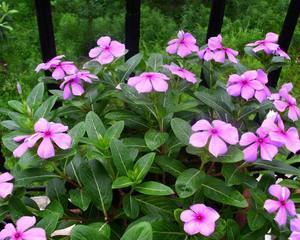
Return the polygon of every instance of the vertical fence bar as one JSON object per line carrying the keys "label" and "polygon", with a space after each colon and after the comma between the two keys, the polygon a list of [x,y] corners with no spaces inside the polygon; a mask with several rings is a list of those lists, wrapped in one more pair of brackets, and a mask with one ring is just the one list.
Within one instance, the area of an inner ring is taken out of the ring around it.
{"label": "vertical fence bar", "polygon": [[[289,6],[281,31],[279,37],[278,43],[281,49],[287,52],[289,48],[298,20],[300,12],[300,1],[298,0],[291,0]],[[270,74],[268,75],[269,81],[269,86],[276,87],[281,72],[281,68],[268,73]]]}
{"label": "vertical fence bar", "polygon": [[126,60],[138,53],[139,51],[140,30],[141,0],[126,0],[126,9],[125,30],[125,41],[126,49],[128,49],[128,52],[125,57]]}
{"label": "vertical fence bar", "polygon": [[[211,8],[208,26],[207,31],[206,39],[206,43],[207,43],[209,38],[215,36],[216,36],[221,33],[225,11],[225,0],[212,0]],[[208,87],[208,83],[205,79],[205,77],[203,71],[201,73],[201,79],[205,80],[201,82],[202,85],[206,87]]]}
{"label": "vertical fence bar", "polygon": [[[50,0],[35,0],[36,14],[39,33],[41,51],[42,55],[43,62],[45,62],[56,56],[56,52],[55,39],[54,35],[52,17],[51,8],[51,4]],[[46,72],[46,75],[49,76],[51,72]]]}

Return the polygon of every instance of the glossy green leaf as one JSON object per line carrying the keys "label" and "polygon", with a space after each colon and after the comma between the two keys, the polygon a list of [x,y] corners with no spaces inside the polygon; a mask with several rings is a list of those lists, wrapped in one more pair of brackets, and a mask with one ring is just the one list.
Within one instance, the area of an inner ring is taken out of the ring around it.
{"label": "glossy green leaf", "polygon": [[179,118],[175,118],[171,120],[171,126],[173,131],[175,135],[178,139],[178,140],[187,145],[189,144],[189,140],[191,133],[192,132],[191,127],[189,123]]}
{"label": "glossy green leaf", "polygon": [[163,132],[156,131],[156,130],[151,129],[147,131],[145,135],[145,141],[148,148],[153,151],[154,150],[156,149],[166,142],[168,138],[168,134]]}
{"label": "glossy green leaf", "polygon": [[134,183],[129,177],[125,176],[122,176],[117,178],[113,181],[112,185],[112,189],[125,188],[130,186],[134,184]]}
{"label": "glossy green leaf", "polygon": [[69,192],[71,201],[74,205],[78,207],[84,211],[86,211],[88,208],[91,201],[91,200],[89,196],[84,190],[78,189],[71,189]]}
{"label": "glossy green leaf", "polygon": [[152,240],[153,238],[152,227],[150,223],[146,222],[141,222],[132,226],[128,229],[126,231],[122,237],[121,236],[121,240]]}
{"label": "glossy green leaf", "polygon": [[123,207],[123,209],[126,215],[130,218],[134,219],[138,217],[140,210],[139,202],[137,201],[135,197],[130,195],[126,195],[123,199],[122,201]]}
{"label": "glossy green leaf", "polygon": [[27,104],[31,107],[36,106],[42,102],[44,94],[44,83],[40,82],[42,83],[37,84],[32,90],[26,100]]}
{"label": "glossy green leaf", "polygon": [[172,176],[177,177],[184,171],[186,170],[186,168],[185,166],[182,162],[172,158],[166,156],[160,155],[162,156],[157,156],[155,160],[155,163],[159,165],[162,169],[164,171],[171,174]]}
{"label": "glossy green leaf", "polygon": [[160,196],[164,196],[174,194],[174,191],[169,187],[161,183],[152,181],[148,181],[138,185],[135,188],[135,190],[139,192],[147,195]]}
{"label": "glossy green leaf", "polygon": [[154,161],[155,157],[155,153],[148,153],[137,160],[134,166],[134,171],[136,174],[135,178],[136,178],[137,181],[142,180],[146,175],[150,169]]}
{"label": "glossy green leaf", "polygon": [[86,116],[85,123],[85,127],[88,137],[92,140],[96,142],[97,142],[103,138],[106,131],[102,121],[96,113],[91,111]]}

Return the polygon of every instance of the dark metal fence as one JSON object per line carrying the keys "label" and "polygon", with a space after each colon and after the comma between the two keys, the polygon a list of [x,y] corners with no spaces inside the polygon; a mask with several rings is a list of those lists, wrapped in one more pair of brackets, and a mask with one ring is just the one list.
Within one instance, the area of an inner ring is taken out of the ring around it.
{"label": "dark metal fence", "polygon": [[[37,23],[39,32],[42,60],[45,62],[56,56],[55,40],[53,26],[50,0],[35,0]],[[125,44],[128,51],[125,57],[127,59],[139,52],[140,29],[141,5],[141,0],[126,0],[125,38]],[[300,0],[291,0],[289,6],[282,28],[279,38],[279,44],[282,49],[287,52],[293,36],[295,28],[296,27],[300,12]],[[212,0],[211,9],[206,38],[206,42],[210,37],[218,35],[221,32],[226,4],[225,0]],[[276,87],[280,75],[281,69],[269,72],[270,86]],[[0,170],[2,172],[4,160],[0,150]],[[202,84],[206,84],[204,80]],[[45,72],[47,76],[49,73]]]}

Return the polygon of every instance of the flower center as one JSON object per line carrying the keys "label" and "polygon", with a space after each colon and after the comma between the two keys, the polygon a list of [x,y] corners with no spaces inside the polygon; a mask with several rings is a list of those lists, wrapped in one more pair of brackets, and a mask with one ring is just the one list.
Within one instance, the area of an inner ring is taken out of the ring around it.
{"label": "flower center", "polygon": [[107,46],[103,49],[106,50],[110,50],[110,46]]}
{"label": "flower center", "polygon": [[280,203],[283,207],[284,206],[286,205],[286,201],[282,200],[281,199]]}
{"label": "flower center", "polygon": [[248,80],[242,80],[241,84],[242,82],[242,85],[247,85],[248,84]]}
{"label": "flower center", "polygon": [[198,218],[196,219],[200,221],[203,220],[203,216],[200,214],[198,214],[196,218]]}
{"label": "flower center", "polygon": [[147,74],[146,77],[147,78],[151,79],[153,76],[152,74]]}
{"label": "flower center", "polygon": [[215,135],[219,132],[218,131],[217,129],[211,129],[211,134]]}
{"label": "flower center", "polygon": [[14,235],[14,240],[21,240],[22,238],[22,233],[18,232],[17,231]]}
{"label": "flower center", "polygon": [[263,138],[259,138],[258,141],[258,143],[262,144],[264,141],[264,139]]}
{"label": "flower center", "polygon": [[44,134],[45,137],[50,137],[52,135],[51,131],[46,131]]}

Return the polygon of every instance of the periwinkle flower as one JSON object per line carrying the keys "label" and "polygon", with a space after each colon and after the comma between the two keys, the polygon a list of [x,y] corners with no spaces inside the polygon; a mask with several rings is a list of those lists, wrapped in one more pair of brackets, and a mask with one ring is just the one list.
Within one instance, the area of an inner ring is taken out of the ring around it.
{"label": "periwinkle flower", "polygon": [[220,217],[220,216],[217,211],[214,210],[214,209],[203,204],[195,204],[191,206],[190,205],[190,209],[186,210],[181,213],[180,218],[184,223],[184,231],[189,235],[195,235],[200,233],[201,234],[207,237],[214,233],[215,229],[215,223]]}
{"label": "periwinkle flower", "polygon": [[206,120],[203,119],[196,122],[192,127],[193,132],[190,137],[189,142],[192,146],[200,148],[204,147],[209,141],[208,149],[211,154],[217,157],[226,153],[228,149],[226,143],[233,145],[237,144],[239,140],[238,130],[230,124],[219,120],[215,120],[210,123]]}
{"label": "periwinkle flower", "polygon": [[266,200],[264,204],[264,208],[266,209],[268,213],[272,213],[277,212],[277,213],[274,220],[278,223],[279,226],[285,225],[287,221],[287,216],[295,216],[296,212],[295,205],[293,201],[289,199],[290,195],[290,191],[287,187],[283,187],[278,184],[274,184],[269,187],[269,192],[273,197],[277,198],[277,200],[269,199]]}
{"label": "periwinkle flower", "polygon": [[300,240],[300,217],[298,214],[297,218],[292,219],[290,222],[290,229],[292,232],[292,233],[289,238],[289,240]]}
{"label": "periwinkle flower", "polygon": [[1,198],[3,199],[5,198],[13,192],[13,183],[9,182],[12,181],[14,178],[10,173],[6,172],[1,174],[0,175],[0,200]]}
{"label": "periwinkle flower", "polygon": [[185,80],[194,84],[198,81],[197,80],[195,74],[187,70],[176,65],[176,64],[173,63],[169,65],[164,65],[165,68],[169,70],[172,74],[176,75]]}

